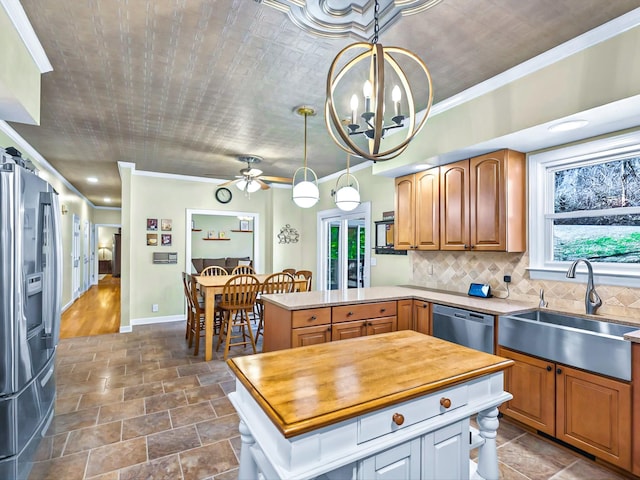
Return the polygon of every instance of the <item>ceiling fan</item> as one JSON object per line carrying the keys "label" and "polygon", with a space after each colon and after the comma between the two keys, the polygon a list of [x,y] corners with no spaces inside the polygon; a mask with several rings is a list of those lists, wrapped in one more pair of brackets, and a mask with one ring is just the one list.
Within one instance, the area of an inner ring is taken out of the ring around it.
{"label": "ceiling fan", "polygon": [[270,188],[269,183],[277,183],[292,184],[292,178],[270,176],[262,175],[262,170],[252,167],[264,161],[261,157],[250,155],[238,156],[238,160],[247,164],[247,167],[240,170],[241,175],[237,175],[235,179],[219,185],[221,187],[235,184],[238,188],[246,193],[252,193],[261,189],[265,190]]}

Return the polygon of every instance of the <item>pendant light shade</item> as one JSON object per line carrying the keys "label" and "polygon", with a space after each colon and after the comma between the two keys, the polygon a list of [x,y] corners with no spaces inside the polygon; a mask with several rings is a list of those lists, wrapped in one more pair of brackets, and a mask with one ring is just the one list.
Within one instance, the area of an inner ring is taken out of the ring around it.
{"label": "pendant light shade", "polygon": [[349,211],[353,210],[359,206],[361,202],[359,188],[359,183],[356,177],[351,174],[349,170],[350,164],[350,155],[348,155],[346,172],[338,177],[335,188],[333,192],[335,205],[342,211]]}
{"label": "pendant light shade", "polygon": [[310,115],[315,115],[315,111],[312,107],[303,106],[296,109],[297,114],[304,116],[304,166],[295,171],[292,181],[292,198],[295,204],[302,208],[309,208],[315,205],[319,199],[319,189],[317,183],[317,176],[313,170],[307,167],[307,117]]}

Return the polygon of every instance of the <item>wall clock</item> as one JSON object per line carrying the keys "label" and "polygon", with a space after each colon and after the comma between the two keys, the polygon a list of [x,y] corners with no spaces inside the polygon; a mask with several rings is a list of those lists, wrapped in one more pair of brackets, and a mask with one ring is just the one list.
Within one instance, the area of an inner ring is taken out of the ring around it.
{"label": "wall clock", "polygon": [[230,202],[232,198],[232,193],[228,188],[224,187],[219,187],[215,192],[215,199],[221,203],[225,204]]}

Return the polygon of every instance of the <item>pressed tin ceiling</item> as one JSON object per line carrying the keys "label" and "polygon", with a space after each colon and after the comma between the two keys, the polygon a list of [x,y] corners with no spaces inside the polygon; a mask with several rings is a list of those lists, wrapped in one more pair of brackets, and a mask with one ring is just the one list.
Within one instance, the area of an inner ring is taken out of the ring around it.
{"label": "pressed tin ceiling", "polygon": [[[366,26],[371,24],[373,1],[315,0],[301,7],[301,1],[283,0],[85,0],[22,0],[22,5],[54,68],[42,77],[41,125],[10,124],[94,205],[104,205],[103,197],[112,197],[116,206],[121,202],[117,161],[133,162],[139,170],[230,179],[242,168],[236,157],[247,153],[265,158],[261,168],[265,175],[290,177],[303,161],[303,122],[293,112],[295,105],[310,105],[323,112],[327,72],[335,55],[346,45],[370,36]],[[640,6],[640,0],[535,0],[458,0],[390,2],[380,1],[386,24],[380,36],[381,44],[405,47],[420,56],[431,70],[435,104]],[[308,162],[320,178],[345,168],[346,156],[329,138],[322,113],[309,119]],[[351,23],[351,36],[309,34],[334,15],[339,15],[335,23]],[[294,19],[314,11],[325,12],[304,24]],[[410,8],[394,15],[389,8],[396,4]],[[89,175],[100,178],[98,185],[86,182]],[[360,10],[365,17],[357,21],[355,16]],[[422,11],[407,16],[411,8]],[[357,34],[353,25],[364,25]],[[301,9],[296,18],[293,8]]]}

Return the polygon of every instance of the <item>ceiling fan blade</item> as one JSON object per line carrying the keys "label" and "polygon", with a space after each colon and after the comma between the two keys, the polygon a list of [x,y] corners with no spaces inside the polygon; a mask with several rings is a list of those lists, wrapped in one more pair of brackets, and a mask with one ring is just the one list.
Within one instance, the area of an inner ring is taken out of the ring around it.
{"label": "ceiling fan blade", "polygon": [[261,189],[265,190],[270,188],[268,184],[267,184],[259,178],[254,178],[253,181],[255,181],[260,185]]}
{"label": "ceiling fan blade", "polygon": [[235,184],[236,183],[240,181],[243,177],[241,177],[234,180],[229,181],[218,185],[218,187],[224,187]]}
{"label": "ceiling fan blade", "polygon": [[292,178],[281,177],[271,176],[264,176],[264,175],[260,177],[261,180],[274,183],[278,183],[291,184],[293,180],[292,179]]}

